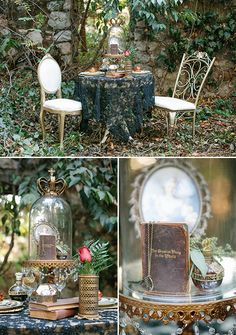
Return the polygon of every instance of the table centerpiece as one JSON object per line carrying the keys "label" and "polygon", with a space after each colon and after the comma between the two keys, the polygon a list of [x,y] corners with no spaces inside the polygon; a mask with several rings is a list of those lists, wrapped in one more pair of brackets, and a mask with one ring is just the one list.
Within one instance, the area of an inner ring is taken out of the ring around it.
{"label": "table centerpiece", "polygon": [[98,311],[99,278],[99,273],[112,265],[112,261],[108,251],[109,242],[93,241],[84,241],[83,246],[77,249],[77,253],[74,257],[75,263],[75,272],[78,272],[79,276],[79,310],[78,317],[89,319],[95,319],[99,318]]}

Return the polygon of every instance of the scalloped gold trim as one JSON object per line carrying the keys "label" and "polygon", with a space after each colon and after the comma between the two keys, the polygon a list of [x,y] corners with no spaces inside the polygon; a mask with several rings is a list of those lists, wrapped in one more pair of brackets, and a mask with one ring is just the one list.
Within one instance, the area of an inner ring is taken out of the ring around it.
{"label": "scalloped gold trim", "polygon": [[202,320],[208,323],[209,322],[214,319],[220,319],[223,321],[230,315],[236,314],[236,297],[233,298],[201,303],[196,303],[164,304],[153,302],[143,301],[128,297],[121,294],[119,295],[120,305],[120,310],[126,313],[131,318],[135,316],[140,318],[146,321],[153,320],[157,320],[162,321],[165,325],[172,321],[181,322],[188,325],[194,321]]}
{"label": "scalloped gold trim", "polygon": [[29,260],[24,262],[24,266],[27,267],[32,267],[45,268],[43,267],[52,268],[56,268],[54,267],[61,268],[66,268],[70,267],[70,268],[75,266],[75,264],[74,260]]}

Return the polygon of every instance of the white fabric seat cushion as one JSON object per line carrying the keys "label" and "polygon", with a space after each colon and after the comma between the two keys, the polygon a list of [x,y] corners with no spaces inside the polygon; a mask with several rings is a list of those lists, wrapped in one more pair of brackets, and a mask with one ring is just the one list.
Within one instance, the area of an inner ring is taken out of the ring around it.
{"label": "white fabric seat cushion", "polygon": [[184,100],[170,97],[155,96],[155,106],[162,108],[163,108],[174,111],[182,111],[195,110],[195,104]]}
{"label": "white fabric seat cushion", "polygon": [[45,102],[43,105],[43,107],[48,109],[60,111],[71,112],[75,112],[81,110],[82,110],[82,106],[81,102],[69,99],[65,99],[61,98],[62,99],[54,99],[45,101]]}

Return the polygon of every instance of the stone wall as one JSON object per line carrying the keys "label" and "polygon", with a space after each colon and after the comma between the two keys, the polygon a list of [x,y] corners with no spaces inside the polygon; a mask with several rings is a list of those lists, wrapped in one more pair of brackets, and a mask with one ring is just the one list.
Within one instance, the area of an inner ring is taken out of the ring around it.
{"label": "stone wall", "polygon": [[[24,2],[30,6],[30,16],[32,16],[33,20],[23,20],[20,18],[29,17],[23,1],[19,1],[17,6],[13,0],[8,0],[4,2],[5,10],[1,13],[0,20],[3,23],[5,19],[5,27],[0,27],[0,34],[5,34],[10,30],[15,32],[13,35],[18,38],[23,39],[27,42],[31,41],[35,47],[42,47],[46,49],[51,46],[50,53],[56,57],[61,59],[62,63],[66,64],[70,64],[72,60],[73,48],[73,31],[74,29],[72,20],[73,0],[57,0],[53,1],[43,0],[36,0],[33,2],[26,1]],[[36,22],[41,17],[43,23],[38,30]]]}
{"label": "stone wall", "polygon": [[[162,51],[164,51],[167,45],[174,42],[168,39],[168,34],[164,32],[157,34],[154,41],[150,41],[144,38],[144,32],[146,28],[144,23],[140,21],[136,25],[132,33],[133,45],[136,50],[136,54],[138,61],[144,69],[149,69],[154,73],[155,81],[156,94],[163,95],[168,95],[168,91],[171,89],[173,90],[178,70],[178,65],[175,72],[171,73],[167,71],[164,67],[158,66],[156,60]],[[226,49],[215,54],[216,60],[213,66],[213,70],[209,77],[214,83],[214,85],[210,85],[206,82],[205,86],[204,86],[202,95],[209,97],[218,97],[225,98],[230,97],[235,90],[236,84],[235,65],[229,58]],[[236,0],[234,0],[234,7],[236,7]],[[180,56],[179,65],[182,58]]]}

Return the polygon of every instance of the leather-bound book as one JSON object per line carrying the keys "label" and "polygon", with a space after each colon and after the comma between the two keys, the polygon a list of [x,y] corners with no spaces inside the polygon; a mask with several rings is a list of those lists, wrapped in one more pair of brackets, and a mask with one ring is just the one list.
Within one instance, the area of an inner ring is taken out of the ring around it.
{"label": "leather-bound book", "polygon": [[39,259],[44,260],[52,260],[56,259],[56,239],[54,235],[40,235],[39,238]]}
{"label": "leather-bound book", "polygon": [[78,308],[79,304],[79,300],[78,297],[75,297],[71,298],[59,299],[55,302],[50,302],[40,303],[31,301],[29,304],[29,309],[32,310],[41,310],[50,311],[61,310]]}
{"label": "leather-bound book", "polygon": [[166,223],[152,222],[150,223],[144,223],[140,225],[141,230],[142,252],[143,279],[146,290],[151,294],[172,294],[180,295],[188,292],[189,282],[189,239],[188,228],[186,224],[178,223]]}
{"label": "leather-bound book", "polygon": [[68,309],[51,311],[37,310],[32,310],[31,308],[29,316],[35,318],[51,320],[57,320],[69,317],[71,317],[77,314],[78,313],[78,309],[76,308],[72,309]]}

